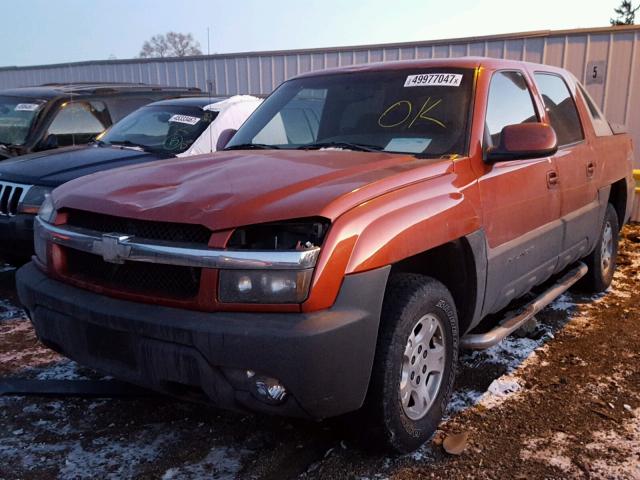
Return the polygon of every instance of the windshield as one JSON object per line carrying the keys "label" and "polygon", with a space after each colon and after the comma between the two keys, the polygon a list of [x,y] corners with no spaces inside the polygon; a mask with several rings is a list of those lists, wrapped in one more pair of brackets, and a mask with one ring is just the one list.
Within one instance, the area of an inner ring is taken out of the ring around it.
{"label": "windshield", "polygon": [[34,121],[42,107],[46,102],[43,100],[38,100],[31,98],[26,98],[6,96],[0,96],[0,144],[7,145],[23,145],[26,141],[29,132]]}
{"label": "windshield", "polygon": [[367,151],[382,151],[436,156],[465,153],[466,147],[468,117],[473,71],[468,69],[438,67],[368,72],[334,74],[295,79],[284,83],[264,102],[234,136],[226,148],[312,148],[333,147]]}
{"label": "windshield", "polygon": [[147,106],[133,112],[112,126],[104,135],[99,137],[100,141],[107,144],[131,146],[154,152],[175,155],[183,152],[189,148],[215,118],[218,112],[204,110],[198,107],[165,106],[160,105],[156,106]]}

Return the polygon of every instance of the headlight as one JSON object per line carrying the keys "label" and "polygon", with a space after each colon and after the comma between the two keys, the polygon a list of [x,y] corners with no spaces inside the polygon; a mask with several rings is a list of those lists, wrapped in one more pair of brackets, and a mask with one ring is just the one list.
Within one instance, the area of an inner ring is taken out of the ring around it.
{"label": "headlight", "polygon": [[307,297],[313,273],[313,268],[303,270],[220,270],[219,275],[219,300],[224,303],[247,303],[270,304],[302,303]]}
{"label": "headlight", "polygon": [[37,214],[44,200],[46,195],[50,194],[52,188],[40,186],[32,186],[18,206],[18,213],[24,213]]}
{"label": "headlight", "polygon": [[[307,298],[314,270],[307,265],[299,269],[262,269],[242,270],[220,269],[218,279],[218,299],[223,303],[286,304],[303,303]],[[314,217],[253,225],[236,228],[225,247],[236,250],[251,250],[263,252],[276,251],[300,251],[320,247],[330,224],[329,219]]]}
{"label": "headlight", "polygon": [[45,194],[43,202],[38,212],[38,218],[43,221],[47,223],[53,223],[55,219],[56,215],[56,211],[54,207],[53,202],[51,198],[51,194]]}

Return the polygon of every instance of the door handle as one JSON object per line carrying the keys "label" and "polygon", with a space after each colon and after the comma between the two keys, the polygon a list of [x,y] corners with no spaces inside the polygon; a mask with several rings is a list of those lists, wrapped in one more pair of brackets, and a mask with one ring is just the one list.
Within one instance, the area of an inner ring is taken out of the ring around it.
{"label": "door handle", "polygon": [[589,178],[593,177],[595,173],[595,163],[593,162],[589,162],[586,167],[586,176]]}
{"label": "door handle", "polygon": [[559,177],[557,172],[555,171],[551,171],[547,172],[547,184],[549,188],[553,188],[557,186],[559,182]]}

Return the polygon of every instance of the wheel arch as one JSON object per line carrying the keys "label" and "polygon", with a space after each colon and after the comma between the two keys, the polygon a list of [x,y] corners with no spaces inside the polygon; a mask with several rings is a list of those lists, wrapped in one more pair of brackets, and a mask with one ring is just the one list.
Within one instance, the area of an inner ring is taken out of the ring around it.
{"label": "wheel arch", "polygon": [[621,230],[626,220],[628,198],[627,197],[628,187],[625,177],[611,184],[611,186],[609,194],[608,203],[611,203],[617,213],[618,219],[619,227]]}
{"label": "wheel arch", "polygon": [[399,261],[392,265],[390,276],[399,273],[416,273],[434,278],[445,285],[453,297],[458,315],[460,335],[464,334],[480,322],[485,290],[487,265],[486,244],[485,234],[481,229],[468,235],[448,242]]}

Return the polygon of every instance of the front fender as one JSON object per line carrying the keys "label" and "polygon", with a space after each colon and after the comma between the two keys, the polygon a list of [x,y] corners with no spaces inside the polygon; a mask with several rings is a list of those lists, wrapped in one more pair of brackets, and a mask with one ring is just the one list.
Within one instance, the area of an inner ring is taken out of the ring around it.
{"label": "front fender", "polygon": [[323,246],[323,252],[318,263],[309,299],[302,306],[303,312],[330,307],[334,301],[344,276],[386,266],[472,233],[480,229],[480,217],[472,200],[475,195],[476,183],[472,183],[463,188],[457,188],[455,184],[458,178],[453,172],[440,177],[413,184],[370,200],[345,213],[335,221]]}

